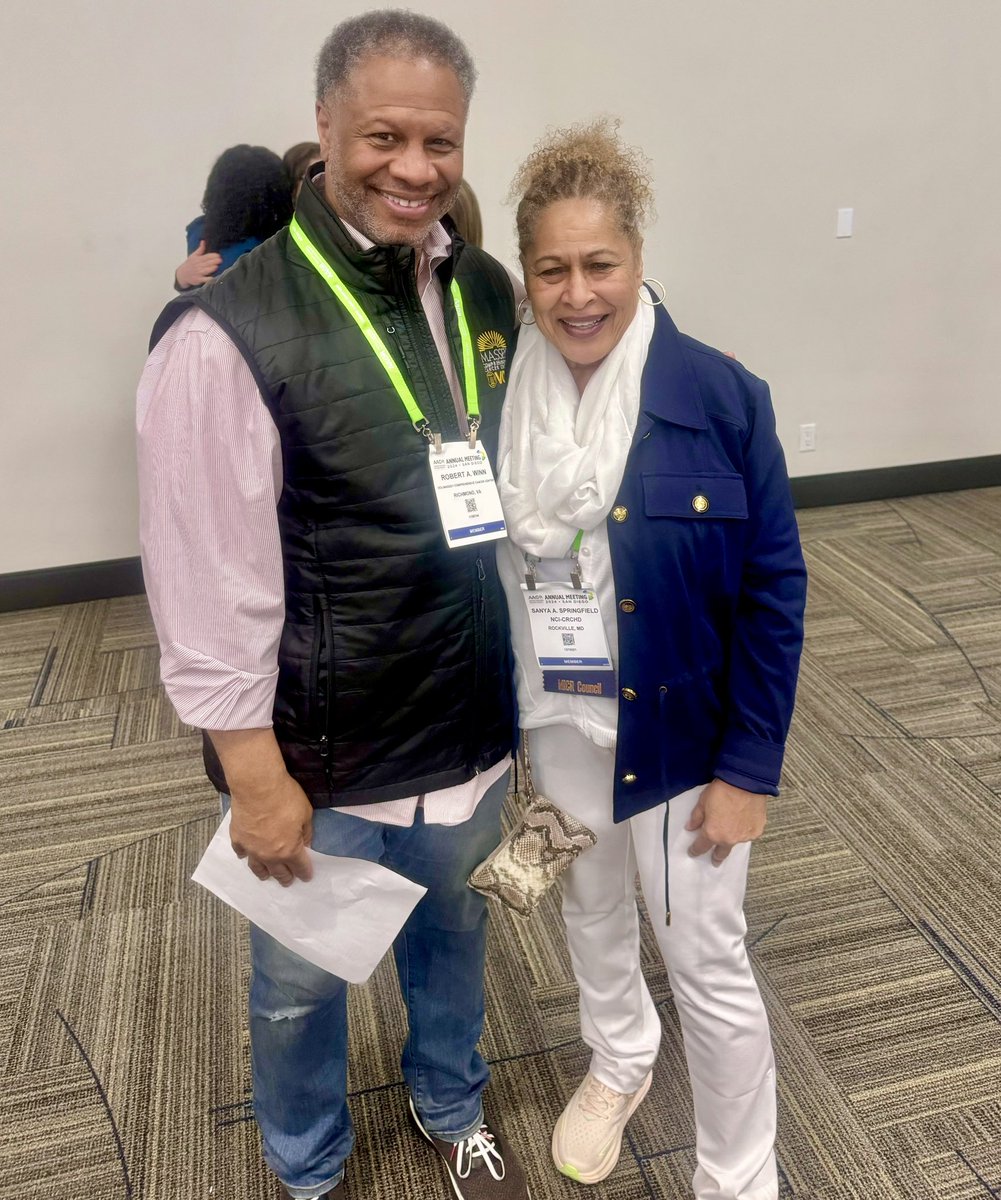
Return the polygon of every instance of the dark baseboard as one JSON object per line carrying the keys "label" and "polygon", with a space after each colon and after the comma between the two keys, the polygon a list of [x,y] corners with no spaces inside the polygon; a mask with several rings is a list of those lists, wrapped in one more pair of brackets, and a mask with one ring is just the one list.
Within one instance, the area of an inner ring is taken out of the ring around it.
{"label": "dark baseboard", "polygon": [[139,557],[132,557],[0,575],[0,612],[43,607],[130,595],[142,594],[145,590]]}
{"label": "dark baseboard", "polygon": [[818,507],[878,500],[1001,485],[1001,455],[988,456],[795,478],[790,481],[796,508]]}
{"label": "dark baseboard", "polygon": [[[798,509],[897,498],[915,495],[1001,485],[1001,454],[967,459],[793,478],[791,484],[795,504]],[[133,557],[0,575],[0,612],[140,594],[145,591],[139,557]]]}

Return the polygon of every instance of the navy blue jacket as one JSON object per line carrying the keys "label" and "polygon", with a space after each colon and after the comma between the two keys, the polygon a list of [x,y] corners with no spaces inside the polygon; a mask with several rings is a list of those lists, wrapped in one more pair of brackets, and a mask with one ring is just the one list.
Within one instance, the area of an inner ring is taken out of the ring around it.
{"label": "navy blue jacket", "polygon": [[681,334],[660,306],[643,376],[640,415],[622,483],[607,523],[617,604],[620,688],[613,815],[618,822],[714,777],[757,793],[777,794],[785,741],[792,714],[803,632],[806,576],[782,450],[778,440],[767,384],[721,353]]}

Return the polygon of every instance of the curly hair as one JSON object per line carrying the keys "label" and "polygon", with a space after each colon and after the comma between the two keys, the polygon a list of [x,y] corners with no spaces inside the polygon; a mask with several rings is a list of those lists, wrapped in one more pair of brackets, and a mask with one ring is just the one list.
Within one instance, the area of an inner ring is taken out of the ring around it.
{"label": "curly hair", "polygon": [[552,204],[564,199],[591,199],[605,205],[615,214],[622,232],[636,245],[641,241],[643,228],[654,215],[649,159],[639,150],[624,145],[618,135],[620,120],[605,117],[592,122],[548,131],[519,169],[513,181],[508,199],[517,203],[516,223],[520,253],[524,259],[541,213]]}
{"label": "curly hair", "polygon": [[263,147],[241,144],[225,150],[216,161],[210,172],[202,202],[205,217],[204,238],[208,250],[218,250],[248,238],[265,240],[289,222],[293,213],[292,188],[282,160],[273,152]]}
{"label": "curly hair", "polygon": [[316,100],[321,102],[342,85],[359,63],[370,57],[379,55],[414,60],[424,58],[451,69],[458,78],[467,106],[471,98],[476,80],[476,70],[468,50],[459,37],[443,23],[425,15],[398,9],[379,9],[342,21],[329,35],[318,55],[316,69]]}

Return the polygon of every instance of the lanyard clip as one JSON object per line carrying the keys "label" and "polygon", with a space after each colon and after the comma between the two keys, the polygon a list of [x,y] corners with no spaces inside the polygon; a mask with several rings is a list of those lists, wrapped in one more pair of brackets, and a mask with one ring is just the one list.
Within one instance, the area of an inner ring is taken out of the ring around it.
{"label": "lanyard clip", "polygon": [[579,562],[579,552],[583,537],[583,530],[578,530],[571,547],[569,554],[571,562],[571,580],[573,587],[577,590],[583,590],[582,579]]}
{"label": "lanyard clip", "polygon": [[422,425],[418,426],[418,430],[421,434],[434,448],[434,453],[440,453],[442,448],[442,441],[441,434],[436,432],[432,432],[429,423],[425,420]]}
{"label": "lanyard clip", "polygon": [[526,569],[524,577],[528,590],[532,591],[536,590],[537,579],[536,570],[537,559],[533,556],[526,553],[524,556]]}
{"label": "lanyard clip", "polygon": [[476,449],[477,434],[479,427],[479,419],[470,416],[468,424],[469,426],[469,440],[468,444],[471,451]]}

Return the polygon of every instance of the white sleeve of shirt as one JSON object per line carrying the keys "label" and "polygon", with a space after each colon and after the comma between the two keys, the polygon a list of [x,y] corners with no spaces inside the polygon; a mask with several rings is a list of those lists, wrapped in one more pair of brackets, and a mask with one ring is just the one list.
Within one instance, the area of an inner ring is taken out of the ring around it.
{"label": "white sleeve of shirt", "polygon": [[150,354],[138,388],[137,419],[141,552],[148,597],[161,648],[161,675],[169,697],[183,721],[197,727],[222,730],[271,727],[277,676],[277,651],[284,620],[283,569],[276,508],[283,484],[279,435],[248,365],[234,344],[211,318],[196,308],[181,316]]}

